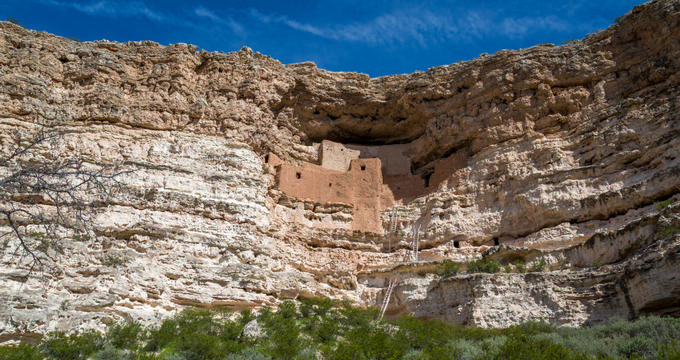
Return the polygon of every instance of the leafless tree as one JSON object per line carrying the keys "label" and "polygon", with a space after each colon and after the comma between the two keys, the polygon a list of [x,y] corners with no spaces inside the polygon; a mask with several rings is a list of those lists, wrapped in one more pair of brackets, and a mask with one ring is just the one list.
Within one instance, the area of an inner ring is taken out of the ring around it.
{"label": "leafless tree", "polygon": [[117,177],[123,174],[111,166],[96,166],[83,160],[80,156],[74,155],[65,157],[55,152],[67,132],[57,129],[44,127],[43,129],[27,136],[18,130],[14,135],[14,149],[10,148],[5,155],[0,158],[0,227],[6,229],[0,232],[0,255],[4,257],[9,256],[13,263],[28,267],[27,276],[36,270],[44,271],[50,262],[50,253],[61,252],[61,244],[65,236],[70,236],[75,239],[86,239],[95,235],[91,227],[92,215],[95,209],[106,203],[121,185]]}

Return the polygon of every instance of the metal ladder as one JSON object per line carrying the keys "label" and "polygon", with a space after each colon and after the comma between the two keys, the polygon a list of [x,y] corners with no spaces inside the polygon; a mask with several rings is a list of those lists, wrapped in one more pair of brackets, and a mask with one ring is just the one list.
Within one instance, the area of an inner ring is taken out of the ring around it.
{"label": "metal ladder", "polygon": [[389,285],[387,289],[387,292],[383,300],[383,301],[380,312],[380,318],[382,319],[389,303],[390,298],[392,292],[398,281],[398,279],[391,279]]}
{"label": "metal ladder", "polygon": [[408,251],[404,257],[404,261],[418,261],[418,250],[420,250],[420,232],[422,228],[422,225],[416,228],[415,225],[411,227],[411,236],[413,236],[413,240],[411,244],[411,250],[410,254]]}
{"label": "metal ladder", "polygon": [[412,248],[412,257],[413,261],[417,262],[418,260],[419,242],[419,238],[422,225],[419,225],[416,229],[415,224],[412,228],[413,239]]}
{"label": "metal ladder", "polygon": [[391,220],[390,233],[394,233],[396,230],[398,223],[398,207],[395,207],[392,214]]}
{"label": "metal ladder", "polygon": [[398,207],[394,207],[392,215],[391,218],[390,231],[388,239],[388,252],[392,253],[391,252],[392,250],[391,243],[392,237],[395,236],[396,229],[398,224]]}

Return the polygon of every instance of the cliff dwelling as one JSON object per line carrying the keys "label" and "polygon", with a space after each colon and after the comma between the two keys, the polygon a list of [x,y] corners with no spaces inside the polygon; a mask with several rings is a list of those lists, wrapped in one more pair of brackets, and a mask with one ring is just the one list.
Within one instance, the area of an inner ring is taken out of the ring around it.
{"label": "cliff dwelling", "polygon": [[[285,64],[247,48],[232,53],[208,52],[186,44],[165,46],[150,42],[75,41],[0,21],[0,151],[6,183],[0,204],[5,213],[0,285],[0,343],[58,331],[98,330],[120,320],[154,325],[188,307],[246,309],[273,308],[285,300],[313,298],[344,300],[361,307],[378,307],[386,319],[407,315],[465,325],[498,328],[547,319],[561,326],[579,326],[654,314],[680,316],[680,11],[680,0],[651,2],[636,8],[610,28],[561,46],[543,44],[520,50],[503,50],[491,55],[408,74],[374,78],[363,74],[326,71],[311,63]],[[106,187],[77,185],[81,177],[47,177],[63,188],[80,187],[79,197],[57,225],[39,222],[58,211],[42,180],[27,188],[24,175],[73,163],[100,175],[121,174]],[[45,274],[32,273],[37,258],[44,261]],[[8,220],[16,212],[16,229]]]}
{"label": "cliff dwelling", "polygon": [[412,144],[380,145],[376,146],[343,144],[324,139],[318,146],[319,152],[319,164],[305,163],[299,166],[286,163],[273,153],[267,155],[265,161],[275,168],[275,187],[289,197],[321,204],[348,204],[352,209],[351,230],[383,234],[384,229],[380,214],[385,210],[394,206],[407,203],[417,197],[425,195],[447,182],[460,180],[460,170],[466,166],[467,156],[464,151],[454,153],[433,163],[427,168],[414,173],[411,159],[409,155]]}

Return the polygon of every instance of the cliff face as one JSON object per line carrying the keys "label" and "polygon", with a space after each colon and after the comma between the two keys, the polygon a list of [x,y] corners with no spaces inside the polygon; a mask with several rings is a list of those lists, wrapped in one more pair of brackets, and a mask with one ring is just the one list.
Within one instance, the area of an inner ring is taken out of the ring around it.
{"label": "cliff face", "polygon": [[[63,238],[62,251],[48,254],[54,269],[22,278],[28,268],[3,249],[0,277],[0,340],[57,329],[98,328],[123,317],[150,322],[188,306],[228,306],[236,309],[276,304],[281,299],[314,296],[347,298],[360,305],[379,305],[389,280],[401,278],[388,308],[388,315],[406,313],[486,326],[505,326],[532,319],[549,319],[568,326],[595,323],[616,315],[630,317],[652,313],[680,314],[679,239],[677,235],[680,183],[680,1],[663,0],[635,7],[619,24],[564,46],[541,45],[517,51],[510,50],[422,72],[371,79],[362,74],[326,72],[309,63],[285,65],[246,48],[234,53],[207,53],[185,43],[166,47],[153,43],[78,42],[0,22],[0,144],[5,155],[16,145],[17,135],[56,125],[70,131],[62,140],[36,148],[36,160],[76,155],[94,165],[115,164],[125,171],[126,190],[95,210],[94,227],[99,236],[92,239]],[[440,279],[436,273],[438,261],[474,259],[482,254],[508,262],[519,259],[547,266],[531,273],[469,274]],[[324,155],[322,142],[335,149],[347,149],[352,158]],[[418,228],[418,261],[413,261],[411,228]],[[349,165],[376,167],[369,180]],[[305,170],[315,178],[309,185],[294,186]],[[280,178],[287,170],[291,181]]]}

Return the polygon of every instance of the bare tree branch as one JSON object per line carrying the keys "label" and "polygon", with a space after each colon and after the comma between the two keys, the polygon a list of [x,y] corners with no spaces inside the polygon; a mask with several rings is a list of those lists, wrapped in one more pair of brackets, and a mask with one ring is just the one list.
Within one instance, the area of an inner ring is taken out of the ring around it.
{"label": "bare tree branch", "polygon": [[63,159],[43,148],[52,145],[57,148],[59,141],[69,133],[54,129],[43,128],[26,141],[17,132],[16,147],[9,155],[0,158],[0,225],[4,224],[9,229],[0,235],[4,243],[0,250],[0,254],[8,254],[7,249],[10,243],[15,245],[12,250],[11,257],[20,266],[28,258],[28,277],[35,269],[45,270],[50,258],[49,250],[60,251],[64,233],[85,234],[86,238],[95,236],[91,226],[94,210],[111,199],[123,184],[117,179],[124,173],[111,166],[98,166],[84,161],[82,157],[75,156]]}

